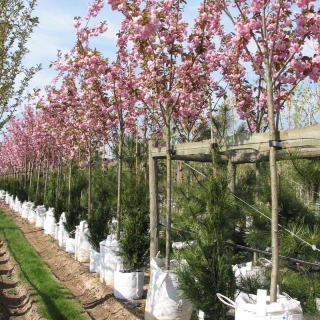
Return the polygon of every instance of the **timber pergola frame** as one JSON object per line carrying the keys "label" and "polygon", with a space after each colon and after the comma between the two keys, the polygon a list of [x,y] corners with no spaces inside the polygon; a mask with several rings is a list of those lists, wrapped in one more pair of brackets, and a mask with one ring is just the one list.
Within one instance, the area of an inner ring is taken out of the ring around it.
{"label": "timber pergola frame", "polygon": [[[218,141],[204,140],[200,142],[193,142],[174,145],[170,151],[172,161],[176,160],[202,162],[212,162],[211,150],[219,143],[219,150],[218,161],[228,163],[230,178],[229,188],[233,193],[235,190],[235,181],[236,165],[239,164],[264,162],[269,161],[269,154],[270,146],[277,146],[277,160],[284,160],[288,158],[288,153],[295,153],[295,158],[303,159],[320,157],[320,126],[312,126],[308,127],[278,131],[278,140],[274,141],[269,140],[269,132],[263,133],[242,133],[227,137]],[[168,151],[166,146],[158,146],[152,139],[149,143],[149,182],[150,204],[150,260],[157,255],[159,244],[159,217],[158,194],[158,159],[165,159]]]}

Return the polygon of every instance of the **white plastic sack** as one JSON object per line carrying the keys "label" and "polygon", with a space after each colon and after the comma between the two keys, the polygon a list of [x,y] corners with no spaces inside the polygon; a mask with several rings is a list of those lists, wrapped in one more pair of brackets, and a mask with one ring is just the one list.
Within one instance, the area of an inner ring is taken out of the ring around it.
{"label": "white plastic sack", "polygon": [[29,207],[28,215],[27,219],[29,223],[34,224],[36,220],[36,214],[34,208],[34,203],[31,203]]}
{"label": "white plastic sack", "polygon": [[68,233],[67,232],[64,226],[64,224],[66,221],[66,217],[64,212],[63,212],[60,217],[59,221],[58,225],[59,223],[58,238],[58,243],[60,247],[63,247],[66,243],[66,238]]}
{"label": "white plastic sack", "polygon": [[5,204],[8,205],[9,205],[10,199],[10,195],[7,191],[6,193],[5,198]]}
{"label": "white plastic sack", "polygon": [[0,193],[0,200],[5,201],[6,196],[6,192],[3,190],[1,190]]}
{"label": "white plastic sack", "polygon": [[150,268],[151,273],[145,308],[145,320],[168,320],[172,319],[181,320],[188,320],[191,318],[192,308],[191,302],[187,299],[181,297],[181,292],[178,288],[178,278],[172,271],[168,270],[164,271],[161,269],[165,264],[165,259],[156,258],[151,259]]}
{"label": "white plastic sack", "polygon": [[143,294],[144,276],[144,271],[138,272],[128,272],[114,271],[114,296],[119,299],[129,300],[142,298]]}
{"label": "white plastic sack", "polygon": [[266,290],[258,289],[257,295],[250,294],[240,293],[234,302],[228,298],[217,293],[217,295],[221,301],[235,309],[235,320],[284,320],[303,320],[303,314],[300,302],[287,296],[279,295],[277,302],[269,303],[270,299],[270,296],[267,296]]}
{"label": "white plastic sack", "polygon": [[31,204],[31,202],[27,202],[25,201],[22,205],[21,217],[25,219],[29,218],[28,217],[29,211]]}
{"label": "white plastic sack", "polygon": [[73,238],[67,237],[66,240],[66,252],[70,254],[74,254],[75,252],[75,238]]}
{"label": "white plastic sack", "polygon": [[16,195],[14,202],[13,209],[15,212],[18,212],[20,207],[21,203]]}
{"label": "white plastic sack", "polygon": [[101,264],[100,269],[100,281],[105,284],[113,286],[114,282],[114,272],[117,268],[118,263],[120,262],[120,258],[118,255],[119,248],[119,244],[116,239],[116,235],[108,235],[107,239],[100,243]]}
{"label": "white plastic sack", "polygon": [[21,207],[21,203],[18,199],[15,203],[15,209],[14,207],[15,212],[20,213]]}
{"label": "white plastic sack", "polygon": [[44,224],[44,219],[46,212],[45,206],[43,205],[38,205],[35,211],[36,215],[36,219],[35,226],[39,228],[43,228]]}
{"label": "white plastic sack", "polygon": [[11,210],[14,210],[14,198],[12,195],[9,200],[9,206]]}
{"label": "white plastic sack", "polygon": [[54,235],[55,233],[55,223],[54,212],[54,208],[49,208],[47,212],[46,213],[44,223],[44,234]]}
{"label": "white plastic sack", "polygon": [[80,262],[90,262],[90,254],[91,246],[88,240],[87,235],[88,230],[87,228],[87,224],[85,221],[81,221],[79,226],[76,227],[75,242],[75,260],[79,261]]}
{"label": "white plastic sack", "polygon": [[54,231],[55,229],[54,234],[54,238],[57,242],[58,240],[59,226],[59,224],[58,223],[54,223]]}
{"label": "white plastic sack", "polygon": [[258,278],[264,277],[264,272],[265,274],[266,267],[271,266],[271,261],[270,261],[266,259],[260,259],[260,266],[253,266],[253,265],[252,261],[245,264],[236,265],[232,266],[236,281],[238,285],[242,279],[255,278],[260,277]]}
{"label": "white plastic sack", "polygon": [[90,252],[90,272],[95,273],[100,273],[100,252],[94,251],[96,250],[91,249]]}

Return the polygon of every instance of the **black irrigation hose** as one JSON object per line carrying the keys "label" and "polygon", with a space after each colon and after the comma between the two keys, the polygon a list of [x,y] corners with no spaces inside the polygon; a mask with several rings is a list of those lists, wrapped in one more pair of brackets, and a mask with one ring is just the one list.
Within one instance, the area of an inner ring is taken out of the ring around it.
{"label": "black irrigation hose", "polygon": [[[255,252],[263,254],[268,256],[272,256],[272,253],[265,251],[248,247],[242,246],[228,242],[225,244],[235,247],[244,251]],[[320,267],[320,263],[313,263],[297,259],[279,255],[279,259],[292,262],[304,264],[316,267]]]}

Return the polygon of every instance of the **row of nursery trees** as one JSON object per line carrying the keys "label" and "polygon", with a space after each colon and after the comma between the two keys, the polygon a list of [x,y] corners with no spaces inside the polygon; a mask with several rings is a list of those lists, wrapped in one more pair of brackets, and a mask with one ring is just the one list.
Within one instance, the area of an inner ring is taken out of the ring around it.
{"label": "row of nursery trees", "polygon": [[[227,311],[216,297],[217,292],[232,298],[237,290],[255,294],[257,289],[268,289],[270,284],[270,270],[266,269],[265,276],[242,278],[237,283],[231,266],[254,260],[252,252],[243,251],[234,245],[244,246],[266,251],[271,244],[270,173],[267,162],[260,165],[259,201],[255,201],[252,195],[256,193],[256,169],[254,164],[237,165],[237,184],[235,194],[230,193],[228,187],[229,179],[226,165],[218,165],[212,171],[212,164],[200,164],[195,162],[179,163],[173,168],[173,198],[174,204],[172,220],[173,226],[172,241],[180,243],[197,242],[197,246],[192,245],[181,250],[171,249],[171,255],[179,261],[187,260],[188,264],[181,264],[175,271],[178,275],[181,288],[197,309],[202,310],[213,319],[221,319]],[[57,222],[62,212],[66,212],[66,228],[72,237],[76,225],[85,218],[88,222],[90,244],[99,252],[99,242],[113,232],[113,221],[117,208],[117,162],[106,164],[99,154],[94,154],[89,170],[89,165],[81,167],[75,162],[66,161],[60,166],[45,168],[25,173],[1,175],[0,188],[24,201],[32,201],[37,205],[43,204],[47,207],[54,207]],[[320,242],[320,218],[318,206],[319,188],[319,162],[312,160],[300,160],[289,154],[288,159],[281,162],[278,174],[279,192],[280,254],[285,257],[312,262],[319,262],[320,255],[319,250],[314,250],[313,245]],[[143,156],[132,156],[136,149],[135,139],[131,137],[124,140],[122,201],[120,251],[128,270],[137,270],[149,263],[149,206],[147,176],[147,170]],[[305,313],[312,313],[317,311],[316,299],[320,294],[319,268],[306,265],[297,266],[294,260],[281,262],[278,284],[281,292],[285,292],[301,302]],[[160,188],[159,193],[161,221],[165,218],[165,177],[166,173],[165,160],[160,160],[159,165]],[[89,174],[91,169],[92,185],[91,212],[88,216]],[[160,254],[165,254],[165,239],[160,237]],[[140,143],[141,154],[146,153]]]}
{"label": "row of nursery trees", "polygon": [[[30,94],[20,118],[9,121],[0,146],[0,166],[4,179],[13,194],[21,192],[20,200],[29,198],[36,202],[54,205],[58,214],[67,211],[71,226],[84,217],[100,228],[100,233],[90,233],[102,239],[107,233],[106,224],[100,222],[114,214],[117,219],[117,235],[126,228],[125,215],[142,214],[147,206],[146,145],[149,138],[157,140],[166,146],[164,207],[166,220],[166,267],[169,268],[172,237],[171,224],[176,218],[172,214],[172,168],[171,153],[173,141],[185,142],[201,138],[201,132],[210,124],[213,128],[209,137],[217,142],[225,130],[219,124],[219,117],[224,112],[226,95],[233,96],[230,103],[237,116],[247,124],[247,131],[254,132],[270,131],[270,140],[277,140],[283,111],[290,108],[294,93],[300,83],[307,80],[317,83],[320,73],[319,47],[320,31],[320,13],[315,0],[283,1],[243,1],[206,0],[200,4],[193,25],[188,25],[184,20],[184,7],[189,4],[182,0],[139,0],[132,1],[108,0],[107,4],[124,16],[117,37],[117,50],[113,61],[109,61],[101,51],[91,47],[93,37],[103,37],[108,31],[106,20],[90,27],[90,21],[98,19],[105,5],[102,0],[91,2],[86,18],[76,17],[74,23],[76,38],[75,45],[68,54],[58,53],[57,60],[51,64],[58,74],[42,93],[37,90]],[[210,200],[191,213],[201,212],[197,219],[200,227],[192,226],[194,238],[201,234],[201,223],[215,223],[205,214],[233,211],[215,199],[230,201],[222,169],[215,161],[213,177],[203,181],[190,178],[191,190],[183,193],[187,198],[200,187],[209,188]],[[273,237],[267,241],[276,257],[279,250],[278,226],[284,198],[281,191],[276,160],[276,147],[271,145],[269,177],[271,187],[257,197],[258,203],[270,203],[266,210],[271,217]],[[219,234],[213,243],[207,246],[217,258],[224,254],[224,243],[227,233]],[[279,270],[278,259],[273,259],[270,294],[271,301],[275,301]],[[112,149],[115,166],[108,166],[108,159],[100,164],[99,152],[104,159],[106,144]],[[219,219],[213,226],[222,231]],[[130,152],[126,151],[130,140],[133,146]],[[205,175],[211,176],[212,170],[208,169]],[[250,189],[245,183],[242,192]],[[141,201],[138,207],[133,201]],[[131,233],[140,229],[131,228]],[[318,224],[310,224],[310,229]],[[220,281],[216,273],[214,279]],[[213,241],[211,234],[208,240]]]}

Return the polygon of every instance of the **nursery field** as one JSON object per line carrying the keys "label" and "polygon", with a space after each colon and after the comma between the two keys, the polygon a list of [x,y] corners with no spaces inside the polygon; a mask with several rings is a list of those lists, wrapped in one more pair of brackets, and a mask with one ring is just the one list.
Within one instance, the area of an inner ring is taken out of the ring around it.
{"label": "nursery field", "polygon": [[[2,204],[0,208],[20,229],[26,239],[33,247],[37,253],[51,270],[57,282],[65,286],[80,303],[83,307],[83,313],[86,319],[124,319],[128,320],[139,319],[143,319],[144,307],[145,299],[134,301],[134,304],[129,302],[120,301],[114,298],[113,293],[113,288],[105,285],[100,282],[98,274],[89,272],[89,266],[74,260],[72,256],[60,249],[51,236],[46,235],[40,230],[20,217],[19,214],[12,212],[9,208]],[[36,315],[35,307],[31,297],[26,298],[27,289],[15,290],[15,296],[6,295],[7,299],[1,295],[1,310],[8,310],[3,312],[11,313],[10,318],[7,314],[3,319],[44,319]],[[0,254],[3,258],[0,262],[0,269],[1,275],[6,274],[14,267],[7,265],[7,269],[3,269],[7,262],[9,255],[3,242],[2,244]],[[17,308],[14,308],[13,303],[16,303]],[[67,319],[64,315],[61,319]],[[148,281],[148,276],[145,280]]]}

